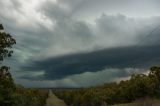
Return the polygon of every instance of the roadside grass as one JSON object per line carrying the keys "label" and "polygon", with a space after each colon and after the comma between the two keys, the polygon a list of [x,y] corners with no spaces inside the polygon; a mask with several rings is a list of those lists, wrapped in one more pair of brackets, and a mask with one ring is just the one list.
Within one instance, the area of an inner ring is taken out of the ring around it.
{"label": "roadside grass", "polygon": [[160,100],[154,99],[148,99],[142,100],[143,99],[139,100],[138,100],[132,103],[125,104],[121,104],[113,105],[114,106],[160,106]]}

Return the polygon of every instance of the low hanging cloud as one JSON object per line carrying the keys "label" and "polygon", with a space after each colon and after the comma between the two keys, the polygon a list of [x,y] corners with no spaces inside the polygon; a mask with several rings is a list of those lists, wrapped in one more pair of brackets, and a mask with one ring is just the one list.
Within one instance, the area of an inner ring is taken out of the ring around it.
{"label": "low hanging cloud", "polygon": [[135,73],[145,73],[146,71],[147,70],[132,68],[126,68],[122,69],[112,68],[105,68],[104,70],[96,72],[86,72],[81,74],[77,74],[66,77],[62,79],[52,80],[39,80],[23,79],[17,79],[17,82],[21,83],[23,82],[25,86],[32,87],[53,87],[58,88],[56,87],[64,88],[62,87],[68,88],[72,87],[76,88],[83,87],[89,87],[99,85],[103,85],[105,83],[111,82],[115,81],[118,82],[122,80],[126,80],[130,78],[129,76]]}
{"label": "low hanging cloud", "polygon": [[77,74],[82,74],[86,72],[96,72],[104,70],[106,67],[109,68],[115,68],[122,69],[130,67],[134,68],[145,69],[149,68],[154,65],[160,64],[160,55],[159,57],[160,50],[158,49],[160,45],[154,45],[150,46],[138,46],[115,48],[103,50],[92,52],[86,53],[72,54],[64,56],[46,59],[47,60],[38,61],[34,61],[30,63],[32,64],[27,64],[29,65],[21,68],[22,69],[26,69],[26,71],[37,71],[44,70],[44,74],[43,75],[36,78],[37,77],[23,76],[22,78],[35,80],[39,79],[44,80],[51,80],[62,79],[69,76]]}

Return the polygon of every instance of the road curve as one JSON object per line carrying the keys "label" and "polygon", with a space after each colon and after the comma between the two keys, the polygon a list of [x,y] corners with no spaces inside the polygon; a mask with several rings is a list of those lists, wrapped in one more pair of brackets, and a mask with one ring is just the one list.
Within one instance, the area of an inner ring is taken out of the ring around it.
{"label": "road curve", "polygon": [[61,100],[55,96],[51,90],[49,91],[49,95],[46,101],[46,106],[68,106],[63,102],[65,101]]}

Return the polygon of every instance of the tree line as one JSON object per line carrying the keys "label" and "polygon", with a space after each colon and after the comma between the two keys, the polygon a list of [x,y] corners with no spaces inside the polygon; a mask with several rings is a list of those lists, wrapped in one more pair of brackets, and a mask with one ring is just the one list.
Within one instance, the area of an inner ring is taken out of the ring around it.
{"label": "tree line", "polygon": [[60,98],[64,100],[68,105],[75,106],[102,106],[102,104],[109,104],[109,105],[125,103],[129,103],[142,98],[154,98],[159,99],[160,97],[160,68],[159,66],[155,66],[150,68],[150,71],[148,75],[142,74],[133,74],[129,80],[121,81],[118,84],[117,82],[107,83],[103,85],[95,87],[86,88],[75,90],[67,90],[62,92],[56,91],[55,92],[56,95]]}

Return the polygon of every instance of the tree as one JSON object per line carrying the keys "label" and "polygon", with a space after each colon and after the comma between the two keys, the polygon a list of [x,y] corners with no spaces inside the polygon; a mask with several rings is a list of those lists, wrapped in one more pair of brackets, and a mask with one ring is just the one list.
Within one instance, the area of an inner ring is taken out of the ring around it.
{"label": "tree", "polygon": [[[160,67],[156,66],[154,66],[150,68],[150,70],[149,77],[152,82],[154,82],[154,94],[155,94],[160,97]],[[153,83],[152,84],[153,86]]]}
{"label": "tree", "polygon": [[[9,71],[10,68],[6,66],[1,66],[2,62],[1,64],[0,62],[0,104],[4,106],[12,106],[13,102],[12,95],[14,91],[15,87],[13,80]],[[0,60],[1,62],[5,59],[3,58],[9,57],[11,56],[13,52],[12,50],[12,46],[15,44],[16,44],[15,38],[14,40],[11,35],[5,32],[4,33],[4,29],[1,23],[0,25]]]}
{"label": "tree", "polygon": [[0,25],[0,61],[4,61],[2,60],[6,57],[10,57],[13,52],[11,49],[14,44],[16,44],[15,38],[14,40],[11,35],[7,33],[6,34],[3,30],[3,27],[1,23]]}

